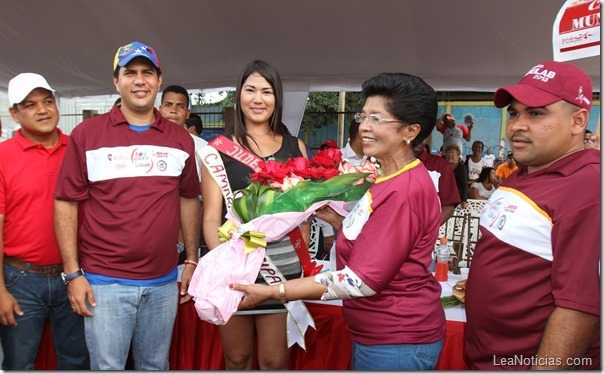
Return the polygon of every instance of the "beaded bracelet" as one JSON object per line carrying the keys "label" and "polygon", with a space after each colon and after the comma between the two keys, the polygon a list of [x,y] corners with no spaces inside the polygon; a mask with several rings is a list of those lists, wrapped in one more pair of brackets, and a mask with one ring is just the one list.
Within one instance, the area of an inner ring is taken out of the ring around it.
{"label": "beaded bracelet", "polygon": [[190,260],[185,260],[184,263],[186,266],[187,264],[190,265],[198,266],[198,263],[194,261]]}

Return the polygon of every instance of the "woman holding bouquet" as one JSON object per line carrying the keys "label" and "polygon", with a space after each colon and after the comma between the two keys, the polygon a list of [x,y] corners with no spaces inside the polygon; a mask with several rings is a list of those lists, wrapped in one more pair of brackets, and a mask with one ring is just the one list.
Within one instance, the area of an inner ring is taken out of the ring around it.
{"label": "woman holding bouquet", "polygon": [[378,159],[383,173],[345,219],[329,208],[317,212],[317,216],[338,227],[337,246],[337,271],[319,274],[315,276],[290,280],[278,286],[249,285],[235,284],[231,288],[245,293],[239,309],[250,308],[266,300],[279,300],[283,302],[301,299],[343,299],[344,316],[353,341],[353,369],[358,370],[406,370],[435,369],[445,336],[445,317],[440,301],[441,288],[429,269],[440,222],[440,206],[436,190],[426,169],[414,155],[414,147],[431,134],[436,119],[437,97],[433,89],[420,78],[411,75],[383,73],[363,83],[364,107],[355,117],[359,123],[364,154]]}
{"label": "woman holding bouquet", "polygon": [[[225,135],[235,143],[264,160],[293,158],[301,156],[308,157],[305,144],[301,140],[286,133],[281,122],[283,103],[283,92],[280,77],[276,69],[266,62],[257,60],[248,64],[243,70],[239,78],[236,93],[236,106],[234,126],[225,130]],[[286,337],[286,310],[280,302],[269,301],[252,310],[239,312],[230,318],[226,324],[219,326],[227,370],[241,370],[252,369],[254,348],[254,332],[258,338],[258,362],[260,370],[288,370],[289,354]],[[220,245],[217,229],[225,222],[226,207],[221,188],[205,166],[202,170],[203,232],[205,241],[210,251]],[[284,240],[268,244],[266,252],[286,279],[293,279],[301,277],[301,265],[288,236]],[[220,152],[231,191],[243,189],[250,184],[250,175],[255,171],[248,166]],[[257,283],[265,284],[263,278],[258,276]]]}

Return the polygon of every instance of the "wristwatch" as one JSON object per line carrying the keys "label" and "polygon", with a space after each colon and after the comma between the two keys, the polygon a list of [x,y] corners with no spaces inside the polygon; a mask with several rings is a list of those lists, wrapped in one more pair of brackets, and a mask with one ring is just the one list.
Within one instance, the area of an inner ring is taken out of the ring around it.
{"label": "wristwatch", "polygon": [[66,285],[71,281],[85,274],[83,270],[81,268],[76,271],[67,275],[63,272],[61,273],[61,277],[65,285]]}

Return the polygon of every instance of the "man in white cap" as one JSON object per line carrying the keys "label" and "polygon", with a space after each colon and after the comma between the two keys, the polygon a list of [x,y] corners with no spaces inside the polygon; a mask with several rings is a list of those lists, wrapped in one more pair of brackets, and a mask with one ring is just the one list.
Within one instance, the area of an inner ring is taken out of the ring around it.
{"label": "man in white cap", "polygon": [[591,108],[592,88],[590,77],[573,64],[548,61],[535,66],[515,85],[501,88],[495,93],[494,102],[497,107],[508,107],[507,137],[520,168],[506,179],[504,186],[498,188],[485,204],[480,220],[482,236],[476,247],[467,284],[466,301],[467,322],[466,353],[474,369],[600,369],[600,247],[601,231],[600,152],[584,148],[583,139]]}
{"label": "man in white cap", "polygon": [[[153,106],[162,81],[159,59],[154,49],[140,42],[132,42],[118,49],[114,61],[114,84],[122,100],[107,113],[84,121],[73,130],[55,191],[55,229],[66,275],[65,280],[73,311],[85,317],[85,329],[92,370],[124,370],[131,345],[135,370],[169,370],[168,356],[178,302],[177,269],[178,255],[174,248],[181,227],[187,256],[180,289],[181,303],[191,299],[186,292],[198,260],[197,254],[200,216],[199,181],[195,163],[193,140],[186,130],[164,118]],[[82,223],[78,225],[78,207],[83,208]]]}
{"label": "man in white cap", "polygon": [[36,357],[46,322],[50,320],[53,341],[56,349],[58,370],[89,370],[89,360],[84,337],[84,319],[72,311],[61,276],[62,265],[53,227],[53,193],[58,172],[66,150],[68,139],[57,127],[59,114],[52,88],[41,75],[33,73],[21,73],[9,81],[8,92],[11,116],[21,127],[12,138],[0,143],[0,261],[3,265],[0,269],[0,338],[4,355],[2,370],[33,370]]}

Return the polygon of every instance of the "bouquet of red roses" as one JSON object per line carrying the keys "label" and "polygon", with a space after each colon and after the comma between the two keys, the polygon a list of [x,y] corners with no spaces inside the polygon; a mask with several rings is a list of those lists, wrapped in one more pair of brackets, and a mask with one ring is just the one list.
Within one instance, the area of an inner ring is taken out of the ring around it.
{"label": "bouquet of red roses", "polygon": [[[320,151],[310,161],[302,156],[282,162],[274,160],[258,162],[258,171],[251,176],[252,183],[246,188],[235,192],[231,209],[227,213],[227,221],[218,231],[223,243],[201,258],[187,292],[194,297],[196,309],[200,318],[215,324],[225,324],[236,311],[243,296],[241,292],[229,289],[229,283],[253,284],[260,272],[268,284],[277,284],[286,280],[265,253],[266,243],[279,240],[308,219],[317,210],[328,204],[341,215],[346,215],[345,203],[360,199],[378,176],[378,169],[369,161],[360,166],[353,166],[342,160],[341,152],[337,148]],[[304,333],[309,326],[314,327],[314,323],[303,302],[295,301],[284,304],[289,312],[287,321],[288,347],[298,342],[304,349]]]}
{"label": "bouquet of red roses", "polygon": [[343,160],[340,150],[336,148],[328,148],[317,153],[310,161],[303,157],[298,157],[281,162],[276,160],[261,161],[257,164],[262,170],[251,175],[251,184],[245,189],[236,192],[233,202],[233,213],[244,223],[263,215],[286,212],[304,212],[315,203],[323,201],[337,201],[346,202],[359,200],[379,175],[377,168],[368,160],[362,165],[354,166]]}

